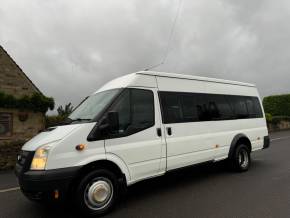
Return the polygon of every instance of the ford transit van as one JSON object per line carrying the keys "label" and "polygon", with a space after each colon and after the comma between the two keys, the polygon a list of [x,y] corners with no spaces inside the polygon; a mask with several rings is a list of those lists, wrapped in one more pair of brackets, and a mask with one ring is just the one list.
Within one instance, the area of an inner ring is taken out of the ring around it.
{"label": "ford transit van", "polygon": [[265,116],[259,95],[255,86],[251,84],[225,80],[177,74],[144,71],[131,74],[118,78],[106,84],[81,103],[70,115],[64,124],[50,128],[42,132],[29,141],[23,146],[16,165],[16,172],[22,192],[31,200],[40,201],[44,199],[66,199],[67,195],[74,202],[74,206],[84,215],[96,215],[103,214],[111,210],[115,204],[123,187],[129,186],[141,180],[163,175],[168,171],[208,161],[218,161],[227,159],[231,168],[239,172],[247,171],[251,163],[251,153],[255,151],[269,147],[269,139]]}

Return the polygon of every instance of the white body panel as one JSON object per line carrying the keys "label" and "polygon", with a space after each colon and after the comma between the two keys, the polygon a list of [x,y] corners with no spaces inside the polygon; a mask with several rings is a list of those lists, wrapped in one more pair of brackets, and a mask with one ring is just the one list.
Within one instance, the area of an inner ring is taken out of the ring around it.
{"label": "white body panel", "polygon": [[[46,166],[46,170],[76,166],[82,166],[98,160],[108,160],[116,164],[126,176],[127,184],[131,184],[140,180],[163,174],[168,170],[174,169],[210,160],[218,161],[227,158],[231,143],[236,135],[243,134],[251,141],[253,151],[263,148],[263,137],[268,135],[265,118],[196,122],[163,124],[162,122],[160,105],[158,95],[158,91],[223,94],[247,96],[259,96],[257,90],[254,85],[246,83],[199,77],[175,74],[151,72],[139,72],[118,78],[106,84],[101,88],[97,92],[118,88],[139,88],[152,90],[154,94],[155,120],[155,125],[149,128],[134,134],[125,137],[95,141],[91,142],[87,141],[87,137],[95,125],[95,123],[89,123],[61,126],[50,132],[45,132],[40,134],[24,145],[23,150],[34,150],[43,145],[50,144],[54,144],[50,152]],[[75,146],[79,144],[87,144],[86,149],[81,152],[75,150]],[[156,128],[161,128],[162,135],[160,138],[156,133]],[[172,128],[172,135],[168,135],[166,131],[167,126]]]}
{"label": "white body panel", "polygon": [[[161,172],[164,172],[165,168],[160,168],[162,153],[162,148],[165,144],[164,140],[156,134],[156,129],[161,127],[161,114],[159,108],[155,108],[155,125],[149,128],[142,131],[126,137],[117,138],[113,139],[105,139],[105,145],[106,153],[116,155],[125,162],[129,169],[131,176],[135,180],[140,180],[149,177],[151,177]],[[154,91],[154,100],[155,105],[158,105],[158,97],[156,89],[148,89]]]}

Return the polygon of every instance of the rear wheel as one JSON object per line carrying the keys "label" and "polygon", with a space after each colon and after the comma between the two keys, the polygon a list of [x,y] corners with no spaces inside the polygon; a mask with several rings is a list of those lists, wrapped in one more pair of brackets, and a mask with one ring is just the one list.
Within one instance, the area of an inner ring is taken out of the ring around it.
{"label": "rear wheel", "polygon": [[103,215],[113,209],[118,198],[119,194],[119,187],[117,178],[114,174],[107,170],[94,170],[84,177],[81,181],[77,189],[74,201],[76,206],[81,214],[87,216]]}
{"label": "rear wheel", "polygon": [[250,149],[245,145],[241,144],[237,146],[232,157],[229,158],[231,168],[236,171],[240,172],[247,171],[249,168],[251,164],[251,162]]}

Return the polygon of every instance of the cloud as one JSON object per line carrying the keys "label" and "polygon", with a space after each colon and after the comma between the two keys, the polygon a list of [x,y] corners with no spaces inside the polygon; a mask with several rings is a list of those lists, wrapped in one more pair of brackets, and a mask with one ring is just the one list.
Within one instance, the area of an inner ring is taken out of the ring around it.
{"label": "cloud", "polygon": [[[53,96],[58,104],[63,104],[71,102],[75,105],[83,98],[97,89],[106,82],[118,76],[144,69],[162,61],[173,21],[179,0],[140,1],[136,0],[119,1],[115,0],[99,1],[90,0],[80,1],[75,0],[65,1],[52,0],[48,1],[29,0],[25,1],[7,0],[0,0],[0,44],[6,49],[25,72],[46,95]],[[157,68],[157,70],[237,80],[256,83],[262,95],[290,92],[289,84],[290,50],[289,40],[290,34],[290,28],[287,22],[290,18],[290,1],[282,0],[278,4],[271,0],[257,1],[246,0],[242,1],[221,0],[215,1],[204,0],[188,1],[183,0],[168,54],[165,64]]]}

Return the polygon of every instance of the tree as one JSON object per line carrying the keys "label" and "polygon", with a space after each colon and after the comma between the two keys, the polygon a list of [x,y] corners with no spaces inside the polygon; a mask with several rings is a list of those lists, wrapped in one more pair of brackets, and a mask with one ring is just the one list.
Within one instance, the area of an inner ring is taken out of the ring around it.
{"label": "tree", "polygon": [[58,115],[62,117],[68,117],[71,112],[73,111],[73,107],[71,103],[68,103],[70,104],[66,104],[63,108],[63,106],[59,106],[57,109]]}

